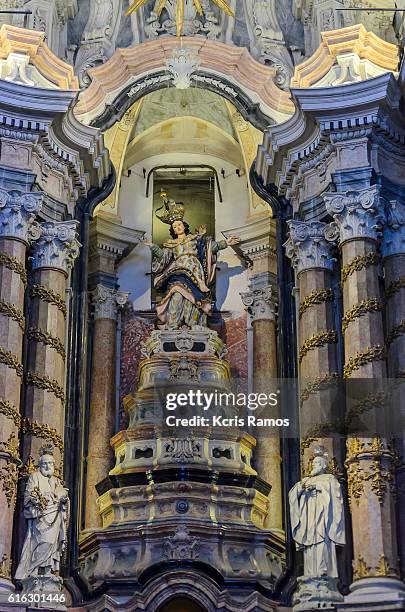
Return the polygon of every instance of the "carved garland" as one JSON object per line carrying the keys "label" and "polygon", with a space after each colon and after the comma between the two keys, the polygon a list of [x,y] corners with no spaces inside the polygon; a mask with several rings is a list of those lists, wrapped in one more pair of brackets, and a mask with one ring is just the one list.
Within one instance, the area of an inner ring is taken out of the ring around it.
{"label": "carved garland", "polygon": [[56,429],[52,428],[48,425],[39,423],[26,418],[25,417],[22,430],[24,434],[29,434],[36,437],[42,438],[54,444],[60,451],[63,456],[64,447],[62,438]]}
{"label": "carved garland", "polygon": [[390,392],[382,391],[376,392],[378,393],[368,395],[362,399],[357,401],[352,408],[349,409],[347,413],[346,420],[347,425],[350,426],[353,418],[360,416],[365,412],[372,409],[384,407],[386,403],[390,398],[392,394]]}
{"label": "carved garland", "polygon": [[21,416],[18,411],[16,407],[7,400],[0,400],[0,413],[4,415],[7,418],[13,420],[17,428],[19,428],[21,424]]}
{"label": "carved garland", "polygon": [[371,299],[363,300],[358,303],[345,313],[342,319],[342,331],[343,333],[348,329],[349,323],[353,321],[357,318],[361,317],[370,312],[379,312],[383,310],[384,306],[384,302],[376,298],[369,298]]}
{"label": "carved garland", "polygon": [[388,335],[387,340],[387,344],[388,346],[397,338],[405,334],[405,319],[403,319],[398,325],[394,326],[393,326]]}
{"label": "carved garland", "polygon": [[55,305],[62,313],[65,318],[67,314],[67,309],[66,304],[64,299],[61,295],[49,288],[42,285],[36,284],[32,286],[30,293],[31,297],[37,297],[42,300]]}
{"label": "carved garland", "polygon": [[44,376],[34,372],[28,372],[26,376],[26,382],[28,385],[32,385],[40,389],[46,390],[51,392],[64,403],[65,399],[65,395],[63,390],[57,381],[46,376]]}
{"label": "carved garland", "polygon": [[384,347],[380,345],[375,345],[377,346],[367,348],[366,350],[360,352],[358,351],[354,356],[350,357],[344,367],[343,376],[344,378],[348,378],[351,376],[352,372],[358,369],[362,366],[372,362],[385,359],[386,352]]}
{"label": "carved garland", "polygon": [[338,340],[338,336],[336,330],[327,330],[319,333],[312,336],[305,341],[300,349],[299,354],[299,362],[301,363],[306,354],[310,351],[316,348],[322,347],[329,343],[336,343]]}
{"label": "carved garland", "polygon": [[5,554],[4,553],[1,561],[0,564],[0,578],[7,579],[5,580],[10,580],[11,578],[11,560],[9,560],[7,555]]}
{"label": "carved garland", "polygon": [[390,283],[385,292],[385,296],[387,300],[388,300],[396,294],[396,293],[402,289],[405,289],[405,277],[398,277],[400,278],[396,279]]}
{"label": "carved garland", "polygon": [[64,345],[60,339],[52,336],[51,334],[39,328],[30,327],[27,332],[27,337],[31,340],[37,341],[42,343],[53,348],[62,356],[65,361],[66,353]]}
{"label": "carved garland", "polygon": [[301,394],[301,404],[310,397],[310,395],[314,394],[319,391],[327,389],[337,384],[339,380],[339,374],[335,372],[336,373],[329,373],[318,377],[311,381],[307,385],[303,390]]}
{"label": "carved garland", "polygon": [[[361,497],[363,495],[365,482],[369,481],[371,484],[371,489],[382,506],[388,487],[393,491],[395,486],[394,477],[394,465],[398,458],[395,452],[392,448],[385,446],[381,438],[377,436],[367,443],[358,438],[352,438],[347,441],[348,457],[345,462],[348,476],[349,503],[353,500],[358,504]],[[359,461],[372,461],[369,465],[369,471],[366,471]],[[385,468],[382,464],[384,457],[391,462],[391,466]]]}
{"label": "carved garland", "polygon": [[6,301],[0,300],[0,313],[16,321],[19,325],[23,331],[25,327],[25,319],[22,311],[18,309],[12,304]]}
{"label": "carved garland", "polygon": [[6,253],[0,251],[0,264],[4,266],[14,272],[15,272],[20,276],[21,280],[25,288],[27,285],[27,274],[24,266],[18,258],[11,256]]}
{"label": "carved garland", "polygon": [[0,346],[0,363],[2,363],[9,367],[10,369],[14,369],[19,377],[23,377],[23,365],[14,354],[4,348]]}
{"label": "carved garland", "polygon": [[21,462],[19,455],[19,446],[18,439],[14,431],[10,436],[7,442],[3,442],[0,444],[1,448],[1,452],[6,454],[5,460],[7,465],[3,465],[0,474],[0,479],[2,482],[2,487],[7,501],[8,507],[11,507],[15,501],[18,478],[18,472]]}
{"label": "carved garland", "polygon": [[341,271],[341,280],[343,284],[351,274],[357,271],[359,271],[372,265],[375,265],[379,263],[380,257],[378,253],[366,253],[368,254],[356,256],[351,262],[343,267]]}
{"label": "carved garland", "polygon": [[353,579],[356,581],[364,578],[375,577],[398,577],[398,572],[393,568],[389,564],[388,558],[382,553],[378,565],[373,568],[367,565],[364,559],[361,555],[357,558],[357,561],[353,563]]}
{"label": "carved garland", "polygon": [[329,289],[323,289],[315,290],[303,299],[300,305],[299,310],[299,319],[301,319],[305,311],[313,305],[320,304],[325,302],[334,300],[334,293],[332,289],[328,288]]}

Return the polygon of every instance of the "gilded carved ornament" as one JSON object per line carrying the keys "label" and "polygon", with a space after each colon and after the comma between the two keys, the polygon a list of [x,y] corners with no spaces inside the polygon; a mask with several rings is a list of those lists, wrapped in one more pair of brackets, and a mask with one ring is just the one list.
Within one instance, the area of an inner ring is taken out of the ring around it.
{"label": "gilded carved ornament", "polygon": [[[354,502],[358,504],[365,490],[365,483],[369,481],[371,491],[375,494],[381,506],[384,502],[386,493],[390,490],[394,494],[395,487],[394,473],[398,458],[393,448],[382,440],[380,437],[376,436],[369,440],[364,440],[357,438],[349,438],[347,442],[347,448],[348,454],[345,463],[347,469],[349,497],[349,503]],[[383,465],[383,463],[388,463],[388,465]]]}

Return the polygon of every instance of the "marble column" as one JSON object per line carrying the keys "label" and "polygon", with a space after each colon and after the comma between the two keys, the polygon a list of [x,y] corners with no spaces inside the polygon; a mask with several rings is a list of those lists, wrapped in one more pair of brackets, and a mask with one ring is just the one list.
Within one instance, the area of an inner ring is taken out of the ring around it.
{"label": "marble column", "polygon": [[32,248],[32,274],[30,280],[30,295],[29,318],[27,333],[28,342],[25,400],[25,417],[23,423],[23,458],[25,465],[25,474],[29,473],[40,448],[45,442],[52,443],[55,448],[56,468],[59,476],[63,479],[63,443],[65,414],[64,410],[65,390],[65,341],[67,308],[66,301],[66,291],[68,275],[79,252],[77,237],[78,221],[41,223],[39,236]]}
{"label": "marble column", "polygon": [[333,251],[336,234],[330,225],[320,222],[305,222],[290,220],[289,225],[289,238],[285,246],[287,254],[291,259],[295,270],[299,295],[298,327],[299,345],[300,401],[300,423],[302,460],[301,464],[303,476],[310,472],[315,446],[323,446],[328,453],[331,471],[336,475],[342,467],[342,448],[341,440],[335,436],[338,419],[344,415],[333,414],[333,401],[339,376],[337,350],[338,335],[335,322],[334,307],[335,294],[332,287],[334,263]]}
{"label": "marble column", "polygon": [[[373,186],[362,190],[324,195],[327,210],[334,219],[338,230],[342,258],[341,279],[343,290],[343,322],[345,356],[344,379],[384,379],[386,375],[386,365],[383,326],[383,305],[379,282],[378,230],[383,220],[378,186]],[[370,601],[377,605],[379,599],[385,603],[405,596],[404,586],[398,577],[398,555],[393,480],[395,456],[388,441],[378,436],[367,438],[349,437],[347,441],[347,455],[346,462],[352,523],[354,555],[353,569],[354,573],[350,594],[345,600],[349,610],[351,605],[362,605],[365,610]],[[349,423],[359,411],[364,422],[373,422],[362,404],[353,402],[347,406],[347,419]]]}
{"label": "marble column", "polygon": [[128,294],[102,285],[98,284],[91,294],[94,311],[94,321],[92,354],[90,407],[87,460],[86,487],[85,528],[95,528],[101,526],[101,521],[98,510],[95,485],[106,477],[113,466],[114,454],[111,449],[110,440],[115,432],[116,409],[115,404],[116,346],[117,319],[118,311],[127,301]]}
{"label": "marble column", "polygon": [[21,379],[23,374],[22,357],[22,346],[25,323],[23,311],[25,288],[27,283],[26,264],[26,249],[35,230],[35,217],[41,207],[42,194],[0,189],[0,515],[0,591],[12,592],[14,588],[10,580],[11,550],[11,539],[13,527],[13,517],[20,460],[19,453],[19,432],[21,424],[20,403]]}
{"label": "marble column", "polygon": [[[269,389],[269,381],[277,379],[276,326],[277,288],[273,285],[268,285],[242,294],[242,300],[252,320],[253,336],[253,388],[255,393],[274,391]],[[257,443],[254,455],[255,461],[255,468],[261,478],[270,484],[272,488],[269,497],[269,512],[264,523],[265,529],[283,530],[282,513],[282,494],[280,440],[278,435],[269,436],[265,428],[259,428],[255,433]]]}
{"label": "marble column", "polygon": [[[386,220],[382,245],[383,264],[384,268],[386,315],[386,336],[388,371],[389,379],[405,379],[405,205],[396,201],[386,203]],[[396,445],[400,460],[396,472],[397,496],[397,507],[401,509],[405,507],[405,439],[402,435],[397,441]],[[400,556],[402,575],[405,575],[405,513],[401,510],[398,514],[398,527]],[[395,400],[398,406],[402,406],[401,417],[402,431],[404,434],[405,412],[405,382],[398,385],[394,380],[391,384],[397,388]]]}

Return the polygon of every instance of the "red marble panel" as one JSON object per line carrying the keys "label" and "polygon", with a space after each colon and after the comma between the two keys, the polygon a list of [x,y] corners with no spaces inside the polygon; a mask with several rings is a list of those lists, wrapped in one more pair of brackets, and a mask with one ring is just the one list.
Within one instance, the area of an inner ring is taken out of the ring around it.
{"label": "red marble panel", "polygon": [[127,307],[122,316],[121,355],[120,388],[120,411],[122,424],[126,426],[122,405],[122,399],[129,393],[135,390],[138,366],[142,358],[141,349],[141,345],[154,329],[154,323],[140,314],[134,311],[131,307]]}

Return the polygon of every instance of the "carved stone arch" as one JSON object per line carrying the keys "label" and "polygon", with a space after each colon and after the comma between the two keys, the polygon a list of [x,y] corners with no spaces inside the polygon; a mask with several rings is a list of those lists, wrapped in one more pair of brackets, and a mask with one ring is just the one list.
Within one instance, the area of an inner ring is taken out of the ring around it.
{"label": "carved stone arch", "polygon": [[[275,83],[276,71],[274,67],[264,65],[256,61],[246,48],[241,48],[195,36],[183,38],[182,46],[191,48],[198,54],[200,66],[193,79],[193,85],[213,91],[231,101],[245,119],[249,121],[256,127],[263,130],[270,125],[283,122],[293,114],[295,107],[288,92],[280,90]],[[108,62],[89,71],[92,81],[89,87],[81,93],[75,108],[75,114],[83,123],[106,129],[122,118],[124,114],[138,99],[151,92],[171,86],[170,76],[165,67],[165,62],[179,44],[175,38],[162,38],[129,48],[118,49]]]}

